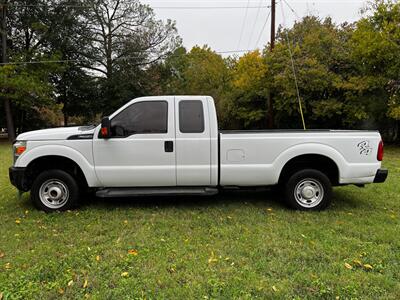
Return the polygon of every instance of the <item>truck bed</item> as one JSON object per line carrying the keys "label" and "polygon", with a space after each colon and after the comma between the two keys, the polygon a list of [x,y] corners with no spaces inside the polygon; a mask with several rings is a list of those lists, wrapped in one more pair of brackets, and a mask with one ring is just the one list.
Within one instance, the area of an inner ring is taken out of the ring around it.
{"label": "truck bed", "polygon": [[377,158],[377,149],[381,138],[379,132],[362,130],[305,130],[224,130],[219,132],[220,148],[220,185],[225,186],[273,185],[277,184],[283,166],[293,158],[303,155],[316,155],[331,158],[339,170],[339,184],[356,183],[362,184],[373,182],[375,174],[381,165]]}

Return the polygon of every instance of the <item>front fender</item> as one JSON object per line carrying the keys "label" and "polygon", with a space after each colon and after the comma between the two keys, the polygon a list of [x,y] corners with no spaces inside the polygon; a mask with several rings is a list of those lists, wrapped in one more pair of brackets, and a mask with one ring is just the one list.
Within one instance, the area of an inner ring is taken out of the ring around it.
{"label": "front fender", "polygon": [[70,159],[76,163],[81,169],[88,183],[89,187],[94,187],[100,185],[99,181],[96,175],[94,166],[90,164],[86,158],[80,153],[76,150],[70,147],[63,145],[41,145],[28,150],[20,156],[16,162],[15,167],[26,167],[33,161],[39,158],[49,156],[58,156]]}

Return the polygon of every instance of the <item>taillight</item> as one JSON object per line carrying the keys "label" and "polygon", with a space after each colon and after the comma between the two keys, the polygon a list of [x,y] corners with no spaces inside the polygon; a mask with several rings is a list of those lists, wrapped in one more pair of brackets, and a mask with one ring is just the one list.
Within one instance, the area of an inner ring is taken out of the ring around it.
{"label": "taillight", "polygon": [[382,140],[381,140],[378,147],[377,159],[378,161],[382,161],[383,160],[384,152],[384,144]]}

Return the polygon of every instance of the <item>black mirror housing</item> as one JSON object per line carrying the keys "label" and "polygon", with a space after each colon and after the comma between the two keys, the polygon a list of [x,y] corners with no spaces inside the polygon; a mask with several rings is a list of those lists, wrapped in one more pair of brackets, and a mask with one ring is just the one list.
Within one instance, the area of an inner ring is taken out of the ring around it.
{"label": "black mirror housing", "polygon": [[99,133],[99,137],[106,139],[111,137],[111,123],[109,118],[108,117],[104,117],[101,122],[101,128]]}

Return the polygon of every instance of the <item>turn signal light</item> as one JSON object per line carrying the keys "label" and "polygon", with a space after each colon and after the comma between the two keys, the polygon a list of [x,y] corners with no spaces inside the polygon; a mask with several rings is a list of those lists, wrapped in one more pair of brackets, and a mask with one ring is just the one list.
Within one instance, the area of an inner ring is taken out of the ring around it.
{"label": "turn signal light", "polygon": [[21,155],[26,149],[26,146],[20,146],[18,147],[17,147],[15,151],[17,155]]}
{"label": "turn signal light", "polygon": [[107,137],[108,135],[108,128],[106,127],[102,127],[101,130],[101,134],[103,137]]}

